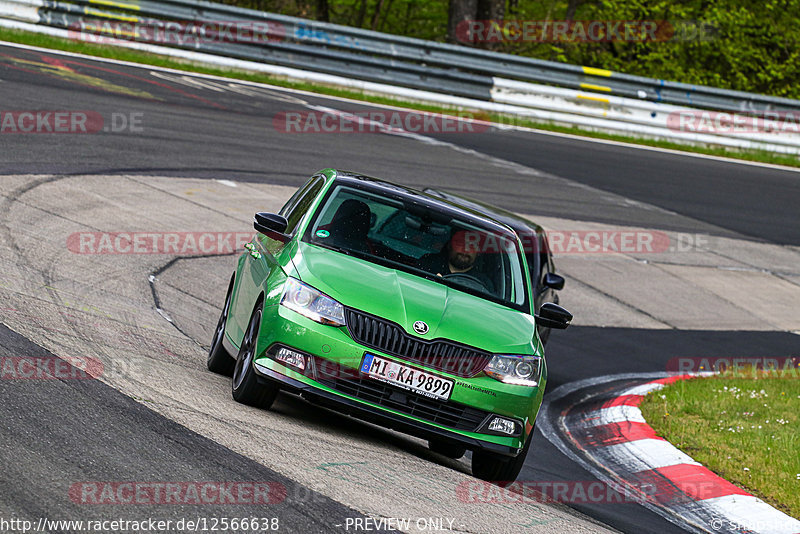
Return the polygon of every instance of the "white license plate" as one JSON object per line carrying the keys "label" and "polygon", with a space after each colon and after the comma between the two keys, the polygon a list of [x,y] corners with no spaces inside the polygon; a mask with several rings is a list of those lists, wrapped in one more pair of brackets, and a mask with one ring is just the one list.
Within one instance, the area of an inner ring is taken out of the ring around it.
{"label": "white license plate", "polygon": [[360,368],[361,372],[373,378],[419,394],[428,397],[443,400],[449,399],[452,392],[454,381],[377,356],[370,354],[366,354]]}

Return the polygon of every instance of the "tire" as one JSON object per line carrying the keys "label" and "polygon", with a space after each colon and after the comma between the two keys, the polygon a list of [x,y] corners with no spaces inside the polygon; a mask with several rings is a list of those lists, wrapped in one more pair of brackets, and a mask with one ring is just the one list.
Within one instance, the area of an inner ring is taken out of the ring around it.
{"label": "tire", "polygon": [[472,457],[472,466],[473,476],[480,479],[491,482],[513,482],[518,476],[525,461],[533,436],[533,431],[532,431],[524,447],[516,457],[509,457],[483,451],[474,451]]}
{"label": "tire", "polygon": [[223,342],[228,316],[230,311],[234,281],[233,276],[230,282],[226,299],[217,324],[208,356],[207,361],[207,368],[211,371],[226,376],[231,376],[236,362],[224,347]]}
{"label": "tire", "polygon": [[434,439],[428,440],[428,446],[431,451],[452,459],[458,459],[464,456],[466,452],[466,448],[457,444],[451,443],[444,441]]}
{"label": "tire", "polygon": [[256,355],[258,335],[261,323],[263,308],[263,302],[259,302],[254,310],[244,335],[233,372],[232,379],[232,396],[235,401],[251,406],[266,409],[272,405],[279,391],[277,384],[269,383],[260,383],[253,367],[253,361]]}

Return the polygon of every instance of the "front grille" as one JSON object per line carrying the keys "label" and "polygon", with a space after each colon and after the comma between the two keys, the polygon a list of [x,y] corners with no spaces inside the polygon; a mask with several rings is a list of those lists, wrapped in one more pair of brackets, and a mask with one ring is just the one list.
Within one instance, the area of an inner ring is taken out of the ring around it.
{"label": "front grille", "polygon": [[316,381],[336,391],[434,423],[458,430],[475,431],[490,413],[457,402],[436,400],[419,395],[361,375],[358,370],[341,367],[333,361],[313,356],[314,365],[312,373]]}
{"label": "front grille", "polygon": [[483,370],[491,359],[491,354],[478,349],[446,340],[427,341],[408,335],[399,325],[357,310],[346,309],[345,315],[347,328],[352,338],[359,343],[371,348],[435,369],[447,372],[457,376],[470,378],[475,376]]}

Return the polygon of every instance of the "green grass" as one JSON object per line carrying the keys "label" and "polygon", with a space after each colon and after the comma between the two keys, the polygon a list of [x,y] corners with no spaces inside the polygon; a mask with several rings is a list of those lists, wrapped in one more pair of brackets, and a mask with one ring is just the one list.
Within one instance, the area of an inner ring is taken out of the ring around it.
{"label": "green grass", "polygon": [[644,417],[657,433],[693,458],[724,478],[794,517],[800,517],[800,437],[797,430],[800,425],[800,380],[796,372],[779,378],[764,373],[759,377],[736,378],[729,376],[718,376],[679,381],[647,396],[641,406]]}
{"label": "green grass", "polygon": [[701,154],[795,167],[800,167],[800,157],[763,151],[734,150],[720,147],[693,145],[586,130],[576,127],[533,121],[511,116],[407,101],[319,84],[296,82],[282,78],[250,71],[222,69],[164,56],[118,47],[68,40],[35,33],[0,28],[0,41],[5,41],[84,54],[94,56],[163,67],[190,72],[202,73],[296,89],[328,95],[422,111],[465,115],[504,124],[587,137]]}

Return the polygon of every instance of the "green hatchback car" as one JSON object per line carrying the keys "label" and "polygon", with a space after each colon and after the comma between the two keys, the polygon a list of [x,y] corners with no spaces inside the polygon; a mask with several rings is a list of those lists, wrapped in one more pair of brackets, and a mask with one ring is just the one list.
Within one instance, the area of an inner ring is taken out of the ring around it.
{"label": "green hatchback car", "polygon": [[537,327],[566,328],[573,316],[553,303],[542,304],[535,316],[533,294],[521,241],[513,229],[483,213],[436,196],[358,174],[328,169],[319,172],[295,193],[278,214],[257,213],[253,224],[258,232],[238,261],[212,341],[207,364],[211,371],[232,376],[232,398],[252,406],[269,408],[280,390],[298,394],[310,402],[425,439],[433,451],[456,459],[471,449],[473,475],[488,481],[512,481],[517,477],[527,453],[546,384],[547,370]]}

